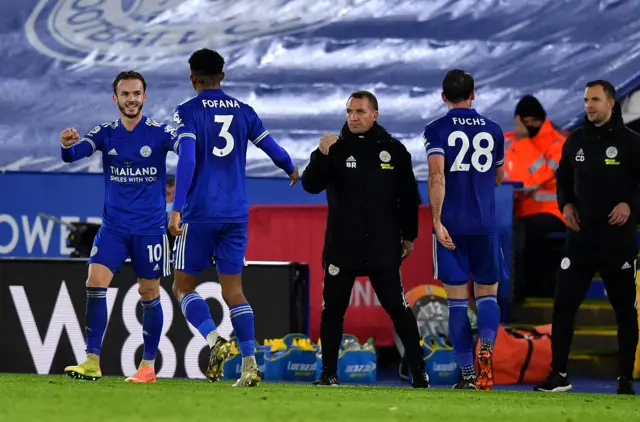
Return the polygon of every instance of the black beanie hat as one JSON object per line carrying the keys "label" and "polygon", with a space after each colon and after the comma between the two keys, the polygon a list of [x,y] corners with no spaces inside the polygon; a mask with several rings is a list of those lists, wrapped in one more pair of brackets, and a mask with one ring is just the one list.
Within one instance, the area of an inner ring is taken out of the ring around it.
{"label": "black beanie hat", "polygon": [[518,115],[523,118],[526,117],[533,117],[540,120],[544,121],[546,118],[546,113],[540,102],[532,95],[526,95],[519,101],[515,109],[514,116]]}

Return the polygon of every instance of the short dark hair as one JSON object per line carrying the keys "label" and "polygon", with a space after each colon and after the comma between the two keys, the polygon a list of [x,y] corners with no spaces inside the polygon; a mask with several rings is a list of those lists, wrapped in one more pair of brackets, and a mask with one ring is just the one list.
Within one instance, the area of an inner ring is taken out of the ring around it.
{"label": "short dark hair", "polygon": [[132,70],[127,71],[123,71],[118,74],[113,82],[113,91],[116,96],[117,94],[117,89],[120,81],[125,80],[141,80],[143,87],[143,91],[146,91],[146,82],[142,74]]}
{"label": "short dark hair", "polygon": [[361,99],[366,98],[368,101],[370,105],[374,110],[378,111],[378,101],[375,95],[372,93],[368,91],[364,90],[358,90],[353,92],[352,92],[348,100],[352,98]]}
{"label": "short dark hair", "polygon": [[176,183],[176,177],[177,176],[169,174],[171,175],[167,175],[166,185],[169,186],[174,186]]}
{"label": "short dark hair", "polygon": [[442,83],[442,88],[444,95],[449,102],[454,103],[458,103],[469,99],[474,91],[474,80],[472,76],[464,70],[458,69],[455,69],[448,71]]}
{"label": "short dark hair", "polygon": [[205,48],[203,48],[194,52],[189,59],[189,63],[191,72],[199,76],[213,78],[222,73],[225,62],[223,57],[218,52]]}
{"label": "short dark hair", "polygon": [[616,98],[616,90],[614,86],[608,81],[600,79],[601,80],[596,80],[590,81],[585,84],[585,88],[588,88],[596,86],[602,86],[603,90],[608,97],[611,98],[615,100]]}

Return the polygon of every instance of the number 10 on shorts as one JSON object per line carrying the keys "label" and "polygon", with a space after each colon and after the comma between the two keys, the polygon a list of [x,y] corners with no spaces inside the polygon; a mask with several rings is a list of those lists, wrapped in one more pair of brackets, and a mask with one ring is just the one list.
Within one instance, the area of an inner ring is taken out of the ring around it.
{"label": "number 10 on shorts", "polygon": [[147,249],[149,258],[149,262],[158,262],[161,260],[162,256],[162,252],[163,252],[161,244],[157,244],[155,245],[147,245]]}

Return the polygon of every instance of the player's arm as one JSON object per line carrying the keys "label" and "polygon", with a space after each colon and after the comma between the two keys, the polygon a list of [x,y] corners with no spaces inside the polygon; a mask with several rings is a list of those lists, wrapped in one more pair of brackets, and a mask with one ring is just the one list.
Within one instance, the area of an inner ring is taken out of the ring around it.
{"label": "player's arm", "polygon": [[80,139],[78,132],[73,128],[68,128],[63,131],[60,136],[61,144],[61,157],[64,162],[71,163],[90,156],[97,150],[101,150],[106,129],[101,126],[97,126]]}
{"label": "player's arm", "polygon": [[188,192],[190,188],[195,170],[196,161],[195,159],[196,141],[195,128],[191,116],[178,108],[174,114],[174,122],[176,133],[176,145],[174,151],[177,151],[179,156],[176,171],[176,185],[174,194],[173,211],[181,213],[185,205]]}
{"label": "player's arm", "polygon": [[495,149],[495,162],[496,172],[495,185],[498,186],[501,184],[504,179],[504,166],[505,154],[504,137],[503,133],[501,129],[498,129],[498,135],[496,140]]}
{"label": "player's arm", "polygon": [[400,165],[400,190],[399,204],[401,220],[402,236],[402,240],[413,242],[418,235],[418,222],[420,199],[419,191],[412,164],[412,158],[410,153],[402,145],[402,151]]}
{"label": "player's arm", "polygon": [[179,146],[178,135],[177,131],[173,126],[169,125],[163,125],[164,133],[165,133],[164,148],[166,152],[172,151],[176,154],[180,153],[179,152]]}
{"label": "player's arm", "polygon": [[424,136],[429,168],[428,183],[429,202],[432,213],[432,219],[434,224],[441,224],[441,217],[445,194],[445,174],[444,170],[445,166],[444,148],[438,134],[428,125],[425,130]]}
{"label": "player's arm", "polygon": [[574,203],[575,199],[574,192],[574,170],[571,163],[572,156],[571,147],[573,135],[569,135],[562,147],[562,149],[558,167],[555,174],[556,180],[557,200],[560,211],[564,210],[565,205]]}
{"label": "player's arm", "polygon": [[429,203],[432,211],[432,219],[434,223],[441,223],[441,217],[445,194],[444,155],[436,153],[428,156],[429,171],[428,180]]}
{"label": "player's arm", "polygon": [[287,175],[291,175],[295,172],[295,167],[290,156],[285,149],[278,145],[271,135],[267,133],[263,138],[259,138],[255,141],[252,141],[256,146],[265,152],[276,166],[285,171]]}
{"label": "player's arm", "polygon": [[250,126],[249,131],[249,138],[254,145],[266,153],[275,165],[285,171],[290,177],[294,174],[296,170],[290,156],[285,149],[280,146],[265,128],[261,120],[257,114],[253,109],[249,108],[249,122]]}

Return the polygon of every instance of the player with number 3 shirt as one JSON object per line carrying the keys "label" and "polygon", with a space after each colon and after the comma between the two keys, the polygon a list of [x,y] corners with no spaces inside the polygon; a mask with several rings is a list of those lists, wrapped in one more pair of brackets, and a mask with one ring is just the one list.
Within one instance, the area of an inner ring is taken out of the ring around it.
{"label": "player with number 3 shirt", "polygon": [[189,60],[190,78],[197,95],[176,108],[174,118],[179,146],[175,195],[168,229],[176,236],[174,251],[175,274],[173,290],[186,318],[193,327],[197,328],[210,347],[210,358],[205,377],[212,382],[217,381],[221,375],[224,361],[231,351],[229,342],[218,333],[207,304],[196,290],[199,273],[215,263],[224,299],[229,307],[232,324],[243,360],[242,374],[234,386],[256,386],[260,381],[255,355],[253,310],[243,294],[241,277],[248,237],[247,233],[249,210],[246,187],[246,156],[249,143],[264,151],[276,165],[290,176],[292,186],[298,179],[298,170],[294,166],[288,153],[275,142],[252,107],[225,93],[221,88],[221,82],[224,78],[224,58],[218,53],[208,49],[202,49],[193,53]]}

